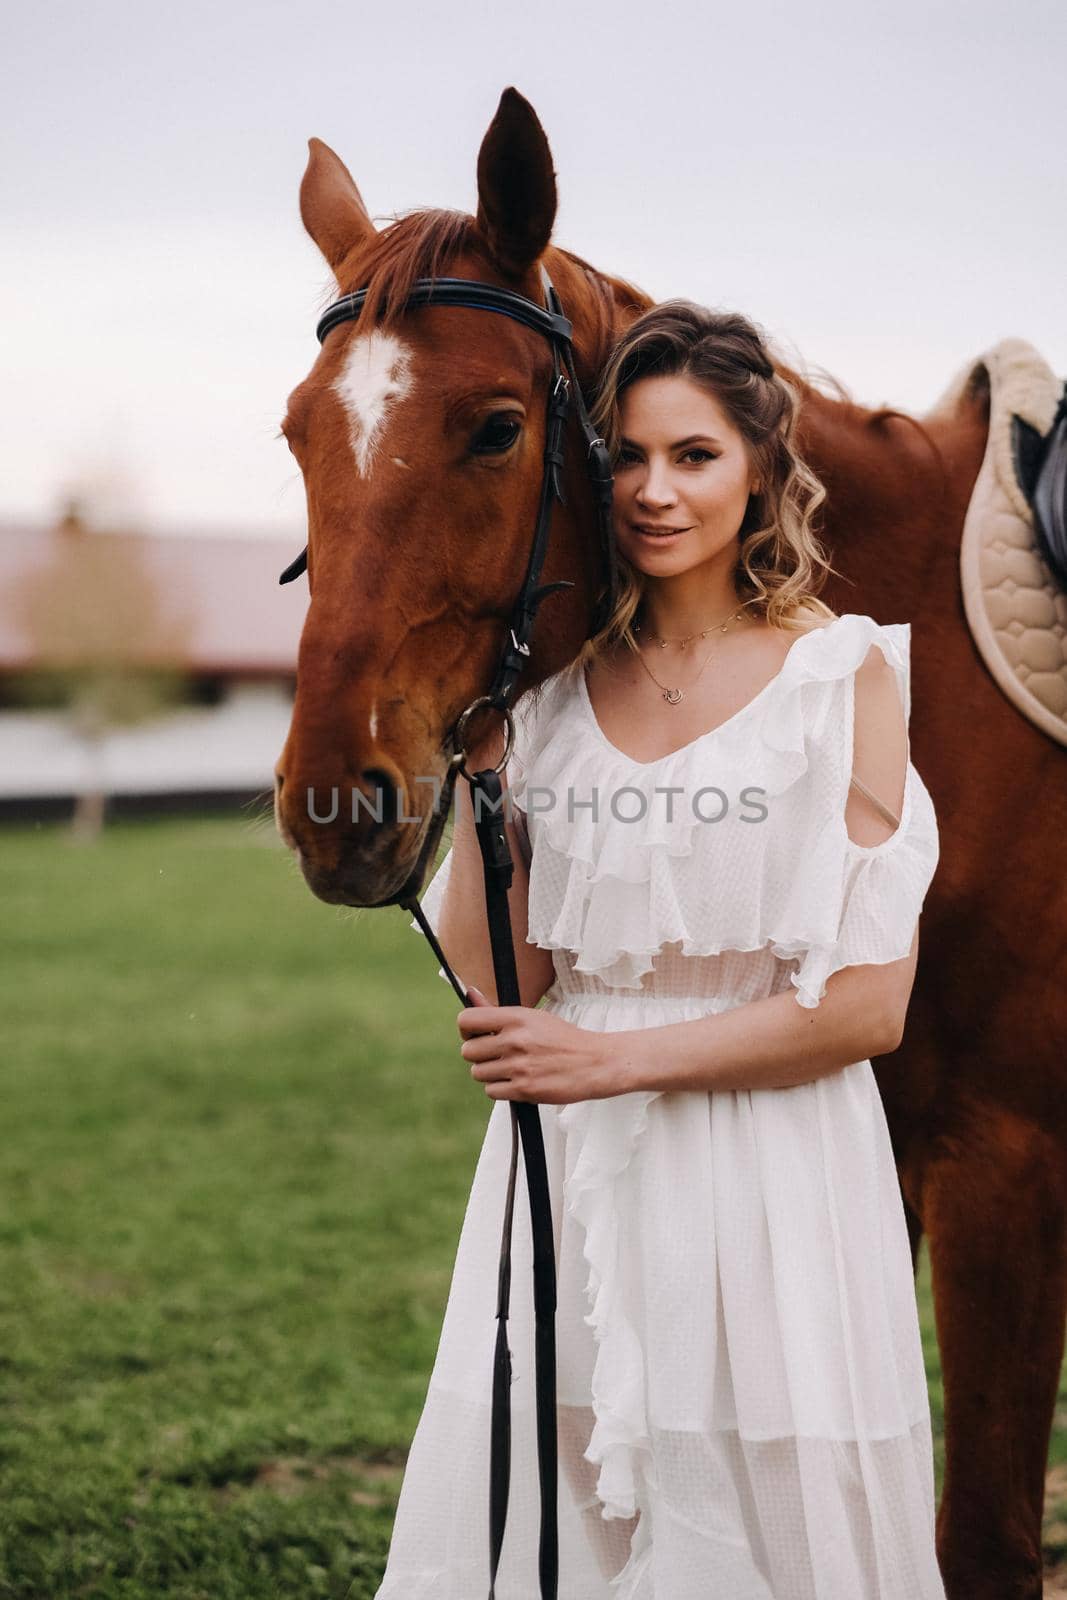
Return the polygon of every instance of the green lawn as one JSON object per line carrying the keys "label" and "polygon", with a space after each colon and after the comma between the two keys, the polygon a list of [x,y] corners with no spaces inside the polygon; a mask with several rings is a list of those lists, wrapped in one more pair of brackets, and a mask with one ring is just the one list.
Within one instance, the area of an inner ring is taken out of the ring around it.
{"label": "green lawn", "polygon": [[[12,827],[0,833],[1,959],[5,1045],[0,1064],[0,1595],[49,1600],[280,1600],[366,1600],[380,1581],[404,1455],[425,1393],[470,1178],[490,1108],[458,1055],[453,1024],[456,1003],[403,912],[336,912],[314,900],[265,819],[247,818],[112,824],[96,846],[74,847],[58,827]],[[940,1428],[940,1383],[925,1262],[920,1295],[934,1422]],[[1067,1459],[1059,1433],[1053,1460]]]}

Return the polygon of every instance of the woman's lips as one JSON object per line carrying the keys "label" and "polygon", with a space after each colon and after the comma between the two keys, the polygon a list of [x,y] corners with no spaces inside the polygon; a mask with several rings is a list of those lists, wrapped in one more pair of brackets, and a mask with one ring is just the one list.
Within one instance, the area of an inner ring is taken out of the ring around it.
{"label": "woman's lips", "polygon": [[648,543],[665,544],[680,538],[691,529],[688,528],[669,528],[659,529],[651,525],[630,524],[632,531]]}

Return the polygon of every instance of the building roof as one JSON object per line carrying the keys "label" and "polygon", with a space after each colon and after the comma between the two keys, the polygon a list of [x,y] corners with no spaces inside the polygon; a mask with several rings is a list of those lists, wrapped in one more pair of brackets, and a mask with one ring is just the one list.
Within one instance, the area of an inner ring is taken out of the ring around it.
{"label": "building roof", "polygon": [[[58,627],[69,635],[70,623],[62,617],[64,584],[85,587],[75,613],[79,619],[93,607],[90,591],[99,595],[95,608],[113,632],[138,633],[123,616],[121,598],[125,590],[127,608],[136,603],[130,595],[150,593],[164,623],[169,622],[177,663],[189,671],[223,674],[295,673],[298,642],[309,600],[306,577],[280,587],[277,575],[298,554],[298,543],[272,537],[148,535],[91,531],[72,518],[54,527],[0,522],[0,673],[43,665],[48,655],[48,619],[40,621],[40,596],[55,592]],[[153,660],[151,648],[135,639],[125,658]],[[100,574],[100,582],[87,583],[85,572]],[[147,627],[144,639],[167,630]]]}

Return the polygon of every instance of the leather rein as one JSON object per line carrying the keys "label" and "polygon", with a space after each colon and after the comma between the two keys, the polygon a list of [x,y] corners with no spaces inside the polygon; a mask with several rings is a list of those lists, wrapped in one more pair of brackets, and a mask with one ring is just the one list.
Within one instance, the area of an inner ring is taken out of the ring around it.
{"label": "leather rein", "polygon": [[[540,603],[548,594],[574,586],[569,580],[540,585],[555,503],[563,501],[562,475],[566,424],[572,403],[586,449],[587,470],[594,496],[604,583],[597,597],[591,636],[605,624],[616,604],[619,580],[612,521],[612,468],[609,452],[592,425],[575,369],[572,328],[549,276],[541,266],[545,307],[508,289],[474,280],[443,278],[417,280],[406,297],[405,310],[430,305],[462,307],[505,315],[547,338],[551,347],[552,367],[547,404],[542,480],[535,528],[525,576],[508,621],[506,639],[492,686],[463,710],[449,735],[453,750],[415,867],[406,884],[382,905],[396,903],[412,913],[464,1008],[473,1002],[449,964],[411,886],[420,886],[433,861],[460,772],[471,785],[476,831],[483,862],[487,915],[498,1002],[502,1006],[521,1005],[507,895],[514,871],[503,819],[503,788],[500,777],[514,746],[514,722],[509,702],[530,652],[530,638]],[[488,1600],[494,1600],[510,1490],[510,1418],[511,1358],[506,1329],[510,1301],[512,1229],[520,1140],[529,1197],[532,1236],[538,1464],[541,1514],[538,1559],[541,1600],[556,1600],[558,1585],[558,1474],[555,1336],[556,1280],[554,1230],[540,1113],[537,1103],[510,1101],[512,1144],[499,1263],[490,1434],[490,1566]],[[505,751],[497,766],[472,774],[466,769],[464,736],[471,715],[492,708],[505,717]],[[321,315],[316,331],[320,345],[335,327],[360,318],[367,290],[337,300]],[[307,546],[278,578],[287,584],[308,568]]]}

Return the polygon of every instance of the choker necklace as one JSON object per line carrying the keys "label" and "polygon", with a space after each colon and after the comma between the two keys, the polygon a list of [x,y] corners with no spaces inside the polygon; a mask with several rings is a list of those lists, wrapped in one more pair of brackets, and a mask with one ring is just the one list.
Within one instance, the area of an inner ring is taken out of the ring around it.
{"label": "choker necklace", "polygon": [[[683,649],[696,638],[704,638],[715,629],[725,632],[729,622],[741,616],[741,611],[736,611],[721,622],[713,623],[698,633],[680,638],[668,638],[649,632],[647,636],[651,640],[658,642],[661,648],[666,648],[667,644],[672,642],[677,643]],[[632,632],[639,633],[643,632],[641,625],[634,623]]]}
{"label": "choker necklace", "polygon": [[[639,651],[638,658],[645,671],[661,691],[663,699],[670,705],[678,705],[684,698],[683,688],[664,686],[653,674]],[[725,633],[730,622],[741,618],[744,610],[743,606],[733,613],[721,623],[711,625],[698,636],[703,638],[706,633],[716,629],[721,633]],[[705,659],[691,683],[687,687],[691,689],[702,674],[715,652],[714,648]],[[699,635],[687,636],[686,643]],[[667,641],[660,640],[662,646]],[[660,637],[652,634],[653,639]]]}

